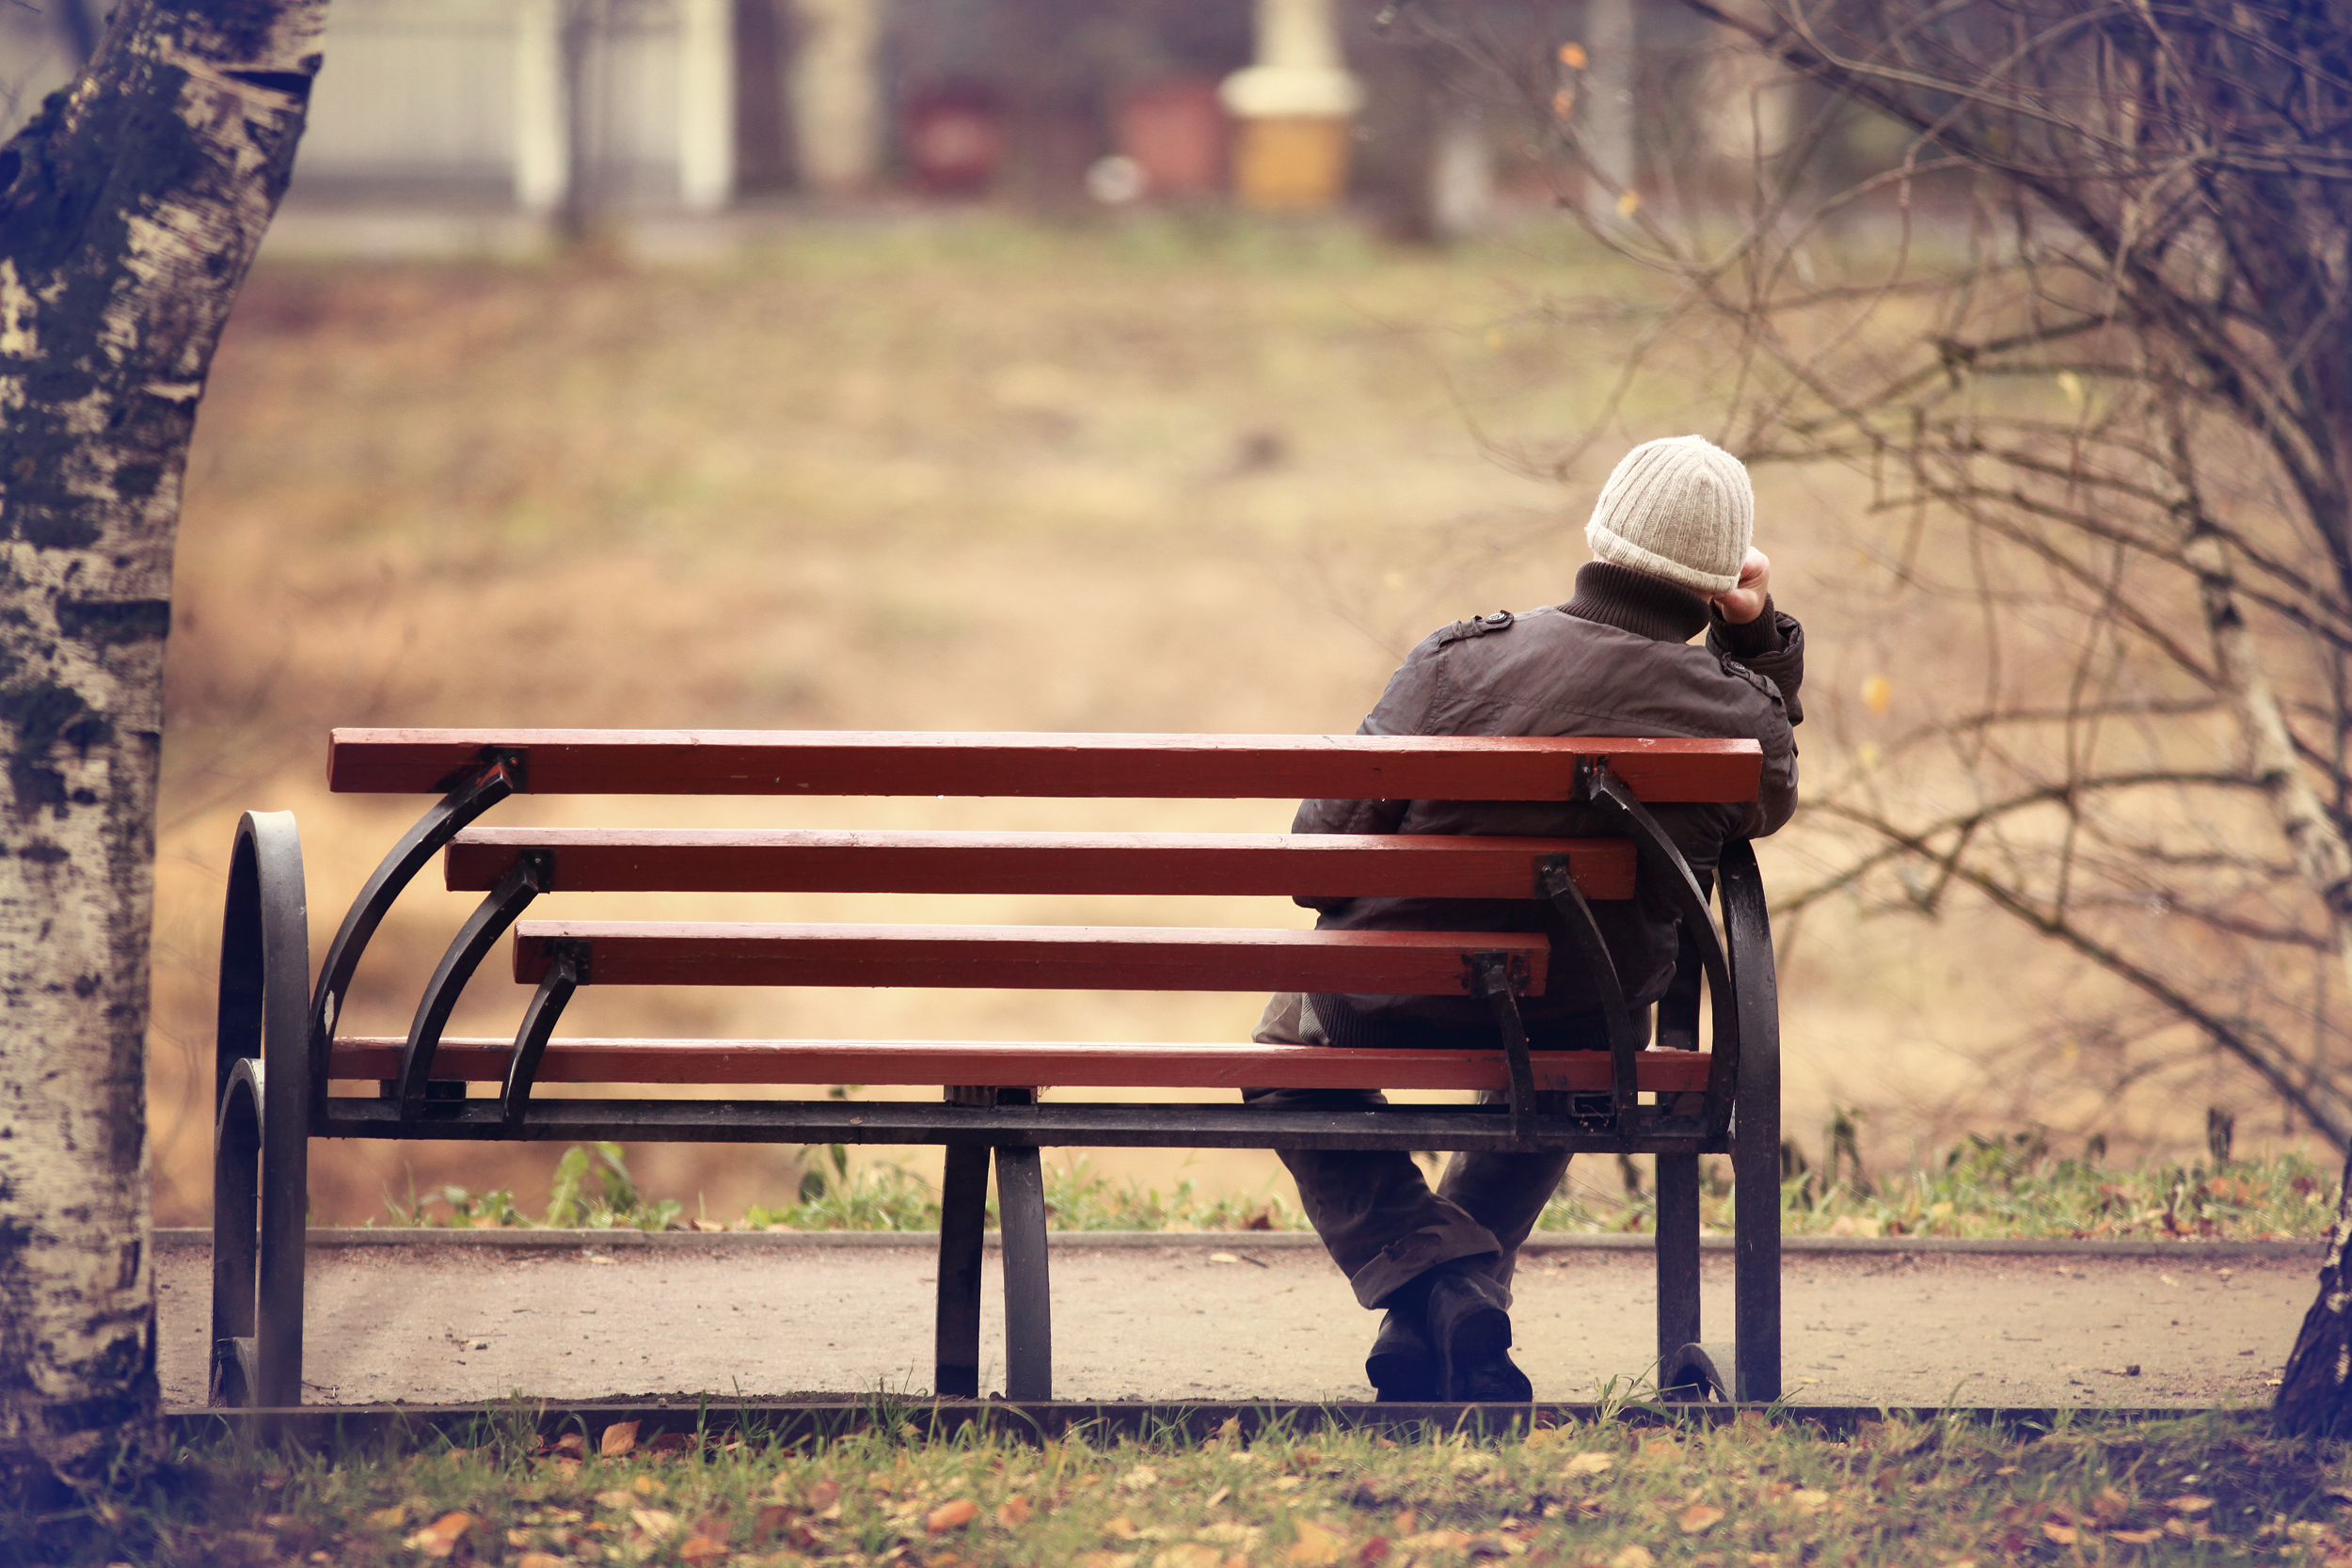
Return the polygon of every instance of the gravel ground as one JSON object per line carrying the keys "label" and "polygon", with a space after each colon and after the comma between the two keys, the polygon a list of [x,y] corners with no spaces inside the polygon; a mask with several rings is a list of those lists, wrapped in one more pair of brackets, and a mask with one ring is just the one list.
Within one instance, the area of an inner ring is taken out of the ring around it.
{"label": "gravel ground", "polygon": [[[763,1396],[929,1387],[933,1255],[923,1243],[836,1245],[795,1238],[796,1245],[688,1244],[651,1246],[312,1245],[307,1280],[307,1402],[463,1402],[521,1392],[559,1400],[696,1391]],[[2294,1256],[2138,1258],[1893,1253],[1789,1256],[1784,1288],[1787,1383],[1798,1402],[2045,1405],[2219,1405],[2264,1402],[2312,1293],[2316,1249]],[[1057,1396],[1072,1399],[1230,1400],[1367,1398],[1360,1362],[1375,1325],[1319,1251],[1235,1238],[1115,1247],[1057,1237],[1053,1259]],[[1650,1366],[1654,1301],[1648,1257],[1636,1252],[1561,1249],[1523,1260],[1514,1314],[1519,1357],[1542,1400],[1590,1399],[1608,1380],[1639,1381]],[[202,1402],[210,1249],[167,1240],[159,1245],[164,1394],[173,1408]],[[1731,1338],[1731,1260],[1715,1253],[1704,1264],[1708,1343]],[[1001,1386],[1000,1289],[991,1250],[982,1386]]]}

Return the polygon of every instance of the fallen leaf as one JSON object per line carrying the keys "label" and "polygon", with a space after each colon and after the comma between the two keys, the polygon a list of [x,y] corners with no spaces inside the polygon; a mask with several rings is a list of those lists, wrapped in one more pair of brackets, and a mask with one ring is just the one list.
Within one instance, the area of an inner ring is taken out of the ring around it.
{"label": "fallen leaf", "polygon": [[1677,1522],[1679,1530],[1686,1535],[1698,1534],[1709,1529],[1726,1515],[1722,1508],[1708,1503],[1695,1503],[1684,1511]]}
{"label": "fallen leaf", "polygon": [[1640,1446],[1639,1457],[1647,1461],[1664,1460],[1678,1457],[1681,1451],[1679,1445],[1673,1439],[1661,1437],[1645,1440]]}
{"label": "fallen leaf", "polygon": [[1019,1528],[1027,1523],[1031,1515],[1031,1507],[1025,1497],[1016,1495],[998,1506],[995,1515],[998,1524],[1005,1528]]}
{"label": "fallen leaf", "polygon": [[926,1532],[936,1535],[958,1528],[970,1523],[979,1513],[978,1505],[968,1498],[955,1498],[934,1509],[926,1516]]}
{"label": "fallen leaf", "polygon": [[1800,1488],[1788,1494],[1788,1500],[1806,1514],[1818,1514],[1828,1507],[1832,1499],[1830,1494],[1822,1489]]}
{"label": "fallen leaf", "polygon": [[553,1454],[577,1460],[585,1457],[585,1436],[580,1432],[573,1431],[563,1433],[554,1440],[550,1447]]}
{"label": "fallen leaf", "polygon": [[1214,1509],[1231,1496],[1230,1486],[1219,1485],[1203,1502],[1204,1509]]}
{"label": "fallen leaf", "polygon": [[1197,1542],[1175,1544],[1161,1551],[1154,1559],[1152,1568],[1222,1568],[1225,1555],[1216,1546]]}
{"label": "fallen leaf", "polygon": [[2079,1532],[2074,1527],[2046,1521],[2041,1528],[2045,1537],[2055,1544],[2068,1545],[2076,1544]]}
{"label": "fallen leaf", "polygon": [[540,1551],[527,1551],[515,1560],[515,1568],[570,1568],[567,1560],[555,1555]]}
{"label": "fallen leaf", "polygon": [[644,1451],[650,1456],[661,1458],[675,1458],[697,1450],[698,1445],[694,1435],[684,1433],[670,1433],[658,1435],[645,1446]]}
{"label": "fallen leaf", "polygon": [[1156,1486],[1158,1480],[1156,1470],[1149,1465],[1139,1465],[1129,1470],[1121,1479],[1120,1484],[1130,1491],[1143,1491]]}
{"label": "fallen leaf", "polygon": [[638,1528],[657,1539],[664,1539],[675,1532],[678,1522],[675,1514],[661,1510],[638,1508],[630,1510],[631,1518]]}
{"label": "fallen leaf", "polygon": [[1117,1553],[1101,1550],[1095,1550],[1082,1554],[1079,1560],[1080,1568],[1134,1568],[1138,1559],[1138,1553]]}
{"label": "fallen leaf", "polygon": [[1613,1468],[1615,1457],[1608,1452],[1582,1452],[1570,1459],[1564,1468],[1564,1474],[1572,1476],[1599,1474]]}
{"label": "fallen leaf", "polygon": [[451,1512],[407,1538],[404,1544],[431,1560],[447,1560],[455,1551],[460,1541],[476,1522],[473,1516],[464,1512]]}
{"label": "fallen leaf", "polygon": [[371,1512],[367,1516],[371,1523],[382,1528],[396,1528],[404,1523],[406,1517],[406,1509],[399,1504]]}
{"label": "fallen leaf", "polygon": [[810,1486],[807,1495],[807,1506],[812,1513],[821,1514],[838,1504],[841,1490],[836,1482],[828,1478],[818,1480]]}
{"label": "fallen leaf", "polygon": [[1370,1568],[1387,1559],[1391,1553],[1391,1542],[1386,1536],[1374,1536],[1358,1550],[1357,1560],[1361,1568]]}
{"label": "fallen leaf", "polygon": [[552,1462],[559,1480],[568,1481],[577,1479],[582,1467],[582,1461],[577,1458],[565,1457],[559,1457]]}
{"label": "fallen leaf", "polygon": [[636,1505],[637,1497],[635,1494],[624,1489],[613,1489],[595,1494],[595,1500],[601,1508],[617,1512],[628,1510]]}
{"label": "fallen leaf", "polygon": [[1276,1490],[1286,1491],[1299,1489],[1304,1483],[1302,1478],[1285,1475],[1275,1479],[1273,1485]]}
{"label": "fallen leaf", "polygon": [[2092,1499],[2091,1515],[2101,1526],[2111,1527],[2120,1523],[2129,1514],[2130,1499],[2118,1489],[2108,1485]]}
{"label": "fallen leaf", "polygon": [[2164,1533],[2161,1528],[2153,1528],[2145,1529],[2114,1530],[2108,1539],[2127,1544],[2147,1544],[2160,1540]]}
{"label": "fallen leaf", "polygon": [[642,1496],[650,1497],[666,1490],[664,1483],[649,1474],[640,1474],[635,1477],[631,1484],[634,1491]]}
{"label": "fallen leaf", "polygon": [[1132,1520],[1124,1514],[1114,1516],[1104,1522],[1102,1528],[1103,1533],[1120,1540],[1133,1540],[1138,1532]]}
{"label": "fallen leaf", "polygon": [[2209,1512],[2213,1506],[2213,1498],[2195,1495],[2183,1495],[2168,1500],[2165,1506],[2170,1511],[2183,1515],[2194,1515]]}
{"label": "fallen leaf", "polygon": [[1243,1261],[1238,1255],[1225,1251],[1216,1251],[1208,1255],[1207,1260],[1213,1263],[1238,1263]]}
{"label": "fallen leaf", "polygon": [[636,1421],[612,1423],[604,1429],[600,1438],[599,1450],[601,1457],[612,1458],[625,1456],[635,1449],[640,1423]]}
{"label": "fallen leaf", "polygon": [[1637,1544],[1624,1546],[1610,1561],[1610,1568],[1653,1568],[1655,1559],[1646,1548]]}
{"label": "fallen leaf", "polygon": [[696,1533],[689,1536],[679,1548],[679,1557],[694,1568],[723,1560],[728,1554],[728,1549],[723,1543],[705,1534]]}
{"label": "fallen leaf", "polygon": [[1295,1542],[1284,1554],[1283,1560],[1306,1568],[1325,1568],[1348,1555],[1346,1539],[1336,1531],[1303,1518],[1295,1522]]}

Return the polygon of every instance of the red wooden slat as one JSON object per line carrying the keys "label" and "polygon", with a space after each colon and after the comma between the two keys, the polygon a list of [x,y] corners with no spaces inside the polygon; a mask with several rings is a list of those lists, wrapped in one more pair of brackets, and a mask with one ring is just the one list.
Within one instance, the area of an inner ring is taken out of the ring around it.
{"label": "red wooden slat", "polygon": [[1134,798],[1562,800],[1572,794],[1577,757],[1598,754],[1645,801],[1741,801],[1755,799],[1760,777],[1760,749],[1753,740],[1468,736],[1438,737],[853,732],[338,729],[331,736],[329,778],[335,791],[437,793],[493,747],[527,753],[527,788],[533,793]]}
{"label": "red wooden slat", "polygon": [[1526,963],[1524,994],[1541,994],[1549,952],[1545,937],[1531,934],[1152,927],[997,927],[712,923],[524,922],[516,926],[515,978],[533,985],[545,976],[556,941],[590,942],[592,984],[971,988],[1152,990],[1289,990],[1395,994],[1462,994],[1468,988],[1466,954],[1500,951]]}
{"label": "red wooden slat", "polygon": [[446,850],[445,877],[451,890],[482,891],[495,887],[527,847],[553,854],[551,891],[827,892],[1085,895],[1237,895],[1524,898],[1537,896],[1536,867],[1548,856],[1568,855],[1572,876],[1589,899],[1631,898],[1636,853],[1625,840],[1359,835],[913,832],[909,832],[474,829],[460,833]]}
{"label": "red wooden slat", "polygon": [[[1506,1085],[1506,1070],[1500,1052],[1336,1049],[1324,1047],[1170,1043],[1106,1044],[973,1041],[837,1041],[667,1039],[580,1039],[550,1042],[537,1076],[542,1083],[714,1085],[1056,1085],[1062,1087],[1497,1089]],[[435,1078],[501,1081],[513,1044],[500,1039],[444,1039],[434,1060]],[[1600,1091],[1610,1087],[1608,1056],[1602,1052],[1533,1052],[1538,1089]],[[1645,1051],[1637,1057],[1640,1086],[1651,1092],[1703,1092],[1711,1057],[1705,1053]],[[396,1074],[403,1044],[399,1038],[352,1038],[335,1043],[330,1078],[379,1081]]]}

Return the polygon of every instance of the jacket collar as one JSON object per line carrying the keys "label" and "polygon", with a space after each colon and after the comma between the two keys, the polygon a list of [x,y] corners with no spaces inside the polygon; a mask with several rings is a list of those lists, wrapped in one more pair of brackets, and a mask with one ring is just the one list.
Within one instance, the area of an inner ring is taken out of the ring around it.
{"label": "jacket collar", "polygon": [[1708,626],[1708,604],[1695,594],[1658,577],[1611,562],[1593,562],[1578,569],[1573,597],[1560,608],[1568,614],[1659,641],[1685,642]]}

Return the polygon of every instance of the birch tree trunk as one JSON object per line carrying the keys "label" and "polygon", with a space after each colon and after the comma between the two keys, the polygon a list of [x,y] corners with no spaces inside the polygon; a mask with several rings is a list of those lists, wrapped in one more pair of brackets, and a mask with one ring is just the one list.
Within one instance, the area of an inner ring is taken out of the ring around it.
{"label": "birch tree trunk", "polygon": [[326,0],[121,0],[84,73],[0,150],[0,1475],[10,1497],[31,1501],[135,1475],[160,1445],[144,1102],[153,829],[172,545],[186,451],[209,365],[229,309],[289,178],[321,47]]}

